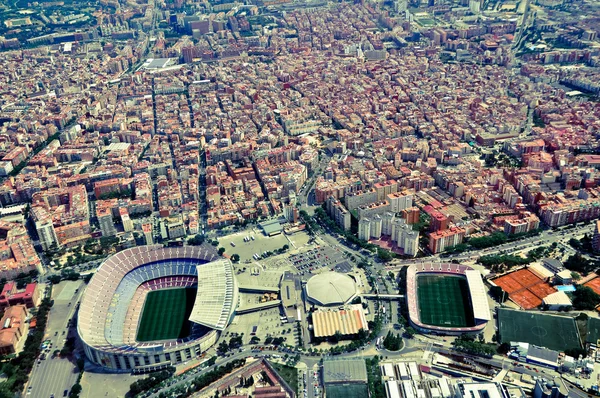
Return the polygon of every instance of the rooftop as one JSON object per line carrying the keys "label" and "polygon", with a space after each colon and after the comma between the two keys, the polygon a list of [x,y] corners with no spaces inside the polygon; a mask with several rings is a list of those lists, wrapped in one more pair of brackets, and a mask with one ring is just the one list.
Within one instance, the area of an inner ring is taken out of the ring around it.
{"label": "rooftop", "polygon": [[326,272],[314,276],[309,280],[306,286],[307,297],[312,301],[323,306],[344,304],[356,295],[356,288],[354,280],[347,275],[335,272]]}

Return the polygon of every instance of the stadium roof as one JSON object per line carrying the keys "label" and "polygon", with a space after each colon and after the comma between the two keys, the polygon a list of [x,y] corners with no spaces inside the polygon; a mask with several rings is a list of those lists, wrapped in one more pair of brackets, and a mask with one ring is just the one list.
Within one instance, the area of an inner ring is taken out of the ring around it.
{"label": "stadium roof", "polygon": [[344,304],[356,295],[356,288],[354,280],[345,274],[334,272],[326,272],[314,276],[307,282],[306,289],[308,298],[316,303],[324,306]]}
{"label": "stadium roof", "polygon": [[367,381],[367,374],[366,365],[364,359],[338,359],[334,360],[325,360],[323,363],[323,375],[325,384],[336,383],[361,382],[366,383]]}
{"label": "stadium roof", "polygon": [[198,285],[196,299],[189,320],[196,323],[215,329],[224,330],[234,313],[238,299],[238,289],[231,262],[225,259],[221,259],[210,263],[210,266],[198,265],[197,270]]}
{"label": "stadium roof", "polygon": [[479,320],[490,321],[491,317],[487,295],[486,290],[481,277],[481,273],[477,270],[466,270],[464,275],[466,275],[472,302],[474,318]]}

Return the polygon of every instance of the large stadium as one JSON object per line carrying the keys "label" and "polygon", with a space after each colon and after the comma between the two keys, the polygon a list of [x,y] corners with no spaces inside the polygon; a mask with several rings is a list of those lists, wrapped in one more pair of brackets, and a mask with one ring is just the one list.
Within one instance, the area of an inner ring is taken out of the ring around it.
{"label": "large stadium", "polygon": [[477,333],[483,330],[491,317],[486,291],[480,273],[467,266],[457,264],[431,263],[410,266],[407,272],[407,298],[410,322],[412,326],[422,332],[446,335],[455,335],[467,333]]}
{"label": "large stadium", "polygon": [[231,262],[204,248],[196,247],[165,248],[159,245],[130,248],[110,257],[102,263],[88,285],[80,305],[77,328],[88,359],[96,364],[115,371],[145,372],[186,361],[200,355],[216,342],[221,331],[225,329],[233,317],[238,301],[238,289]]}

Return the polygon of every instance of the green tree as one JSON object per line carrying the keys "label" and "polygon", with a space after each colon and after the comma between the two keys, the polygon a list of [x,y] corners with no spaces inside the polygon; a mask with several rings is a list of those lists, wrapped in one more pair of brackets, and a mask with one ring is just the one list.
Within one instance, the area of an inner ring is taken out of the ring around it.
{"label": "green tree", "polygon": [[390,261],[393,257],[392,253],[387,250],[379,248],[377,250],[377,255],[380,260],[384,262],[386,262]]}
{"label": "green tree", "polygon": [[600,296],[596,293],[590,288],[586,286],[578,285],[575,290],[572,294],[573,300],[572,299],[574,309],[579,310],[593,310],[600,302]]}
{"label": "green tree", "polygon": [[204,236],[198,234],[193,237],[188,239],[187,243],[190,245],[198,246],[203,244],[205,240]]}
{"label": "green tree", "polygon": [[337,343],[343,338],[342,334],[338,331],[337,330],[333,336],[331,336],[330,341],[333,343]]}
{"label": "green tree", "polygon": [[232,262],[237,263],[240,261],[240,256],[237,254],[232,254],[230,258]]}
{"label": "green tree", "polygon": [[409,338],[413,338],[416,333],[417,333],[415,329],[411,326],[410,326],[406,328],[404,332],[407,337]]}
{"label": "green tree", "polygon": [[229,344],[225,341],[221,341],[217,348],[217,352],[222,355],[226,353],[229,349]]}
{"label": "green tree", "polygon": [[383,342],[383,344],[386,349],[390,351],[397,351],[401,349],[402,347],[402,338],[398,335],[393,334],[390,330],[386,336]]}
{"label": "green tree", "polygon": [[79,383],[75,383],[72,387],[70,392],[69,394],[69,398],[77,398],[79,397],[82,390],[82,388],[80,384]]}
{"label": "green tree", "polygon": [[225,253],[225,249],[224,247],[220,247],[218,250],[218,254],[221,255],[223,255],[224,251]]}

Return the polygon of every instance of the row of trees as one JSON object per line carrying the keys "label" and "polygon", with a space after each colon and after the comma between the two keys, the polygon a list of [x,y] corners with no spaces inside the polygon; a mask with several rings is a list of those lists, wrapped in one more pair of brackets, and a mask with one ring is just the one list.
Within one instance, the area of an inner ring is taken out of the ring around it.
{"label": "row of trees", "polygon": [[37,327],[30,333],[25,342],[23,350],[18,357],[13,358],[2,366],[2,372],[7,376],[7,380],[0,384],[0,397],[12,397],[16,391],[21,391],[28,380],[29,375],[40,352],[40,348],[42,343],[47,322],[48,313],[53,304],[50,299],[44,298],[38,308],[36,317],[37,319]]}
{"label": "row of trees", "polygon": [[496,344],[486,343],[482,341],[475,340],[473,336],[468,336],[464,335],[459,337],[453,342],[454,348],[460,351],[475,355],[490,357],[496,353]]}
{"label": "row of trees", "polygon": [[524,233],[509,235],[508,236],[502,232],[496,232],[489,235],[477,238],[472,238],[464,243],[448,248],[445,252],[446,254],[459,253],[472,249],[483,249],[498,246],[508,242],[512,242],[521,239],[538,235],[542,231],[536,228],[536,230]]}
{"label": "row of trees", "polygon": [[169,378],[175,373],[176,367],[169,367],[164,370],[159,371],[150,373],[147,377],[136,381],[130,385],[129,393],[132,397],[142,392],[147,391],[153,388]]}
{"label": "row of trees", "polygon": [[368,358],[365,360],[366,364],[367,374],[367,381],[368,389],[372,398],[386,398],[386,393],[379,368],[379,356],[375,356],[372,358]]}
{"label": "row of trees", "polygon": [[190,386],[181,386],[160,394],[159,397],[163,398],[175,396],[182,398],[190,397],[193,394],[220,379],[234,370],[245,365],[246,360],[244,358],[231,361],[224,365],[215,367],[214,369],[203,374],[194,379],[194,380]]}
{"label": "row of trees", "polygon": [[[81,274],[71,269],[62,270],[60,275],[52,275],[47,278],[49,282],[53,284],[57,284],[64,280],[76,281],[81,278]],[[83,279],[85,283],[88,283],[92,276],[92,274],[86,274]]]}
{"label": "row of trees", "polygon": [[538,260],[547,255],[549,251],[548,247],[541,246],[529,251],[526,257],[516,256],[518,255],[504,254],[482,256],[478,260],[479,263],[487,267],[492,268],[501,264],[507,267],[511,267],[521,265],[525,265]]}

